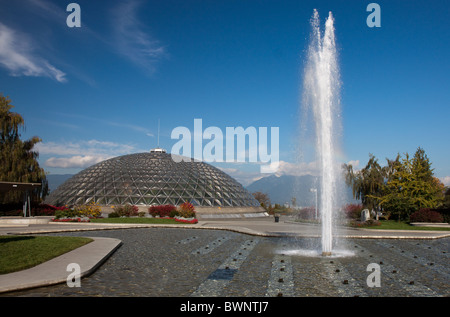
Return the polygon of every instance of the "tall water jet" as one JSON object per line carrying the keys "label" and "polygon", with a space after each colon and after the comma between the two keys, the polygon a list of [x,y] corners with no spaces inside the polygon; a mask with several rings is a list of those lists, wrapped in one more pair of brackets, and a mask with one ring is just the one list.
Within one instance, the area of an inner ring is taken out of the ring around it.
{"label": "tall water jet", "polygon": [[320,199],[319,208],[321,216],[322,230],[321,242],[322,246],[322,255],[331,255],[333,247],[333,212],[338,209],[337,184],[339,169],[336,160],[336,145],[339,144],[337,127],[339,126],[340,100],[340,78],[338,66],[334,29],[334,21],[331,11],[325,23],[325,30],[323,34],[320,29],[319,13],[315,10],[310,24],[312,29],[303,82],[303,107],[312,112],[315,129],[316,145],[316,159],[320,172]]}

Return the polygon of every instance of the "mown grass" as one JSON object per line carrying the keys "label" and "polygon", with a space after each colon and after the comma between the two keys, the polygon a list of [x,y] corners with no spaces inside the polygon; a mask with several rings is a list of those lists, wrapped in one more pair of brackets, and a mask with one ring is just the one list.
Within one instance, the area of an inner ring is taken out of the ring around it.
{"label": "mown grass", "polygon": [[137,224],[180,224],[180,222],[178,222],[173,219],[156,218],[142,217],[120,217],[118,218],[103,218],[91,219],[90,221],[93,223],[116,223]]}
{"label": "mown grass", "polygon": [[428,231],[426,230],[441,231],[450,231],[450,228],[438,227],[429,227],[413,226],[406,222],[391,220],[384,220],[380,221],[381,225],[377,226],[373,226],[365,227],[363,228],[370,229],[374,229],[395,230],[423,230]]}
{"label": "mown grass", "polygon": [[11,236],[0,236],[0,274],[10,273],[30,268],[42,263],[50,260],[65,253],[73,250],[93,241],[93,239],[81,237],[60,237],[38,236]]}

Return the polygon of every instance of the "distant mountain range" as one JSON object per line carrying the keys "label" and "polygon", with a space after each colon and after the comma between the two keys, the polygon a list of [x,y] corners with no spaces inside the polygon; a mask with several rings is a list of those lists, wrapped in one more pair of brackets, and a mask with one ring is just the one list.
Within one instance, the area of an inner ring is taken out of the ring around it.
{"label": "distant mountain range", "polygon": [[46,177],[47,179],[50,192],[54,191],[57,187],[63,183],[68,179],[74,175],[72,174],[50,174]]}
{"label": "distant mountain range", "polygon": [[[319,183],[318,178],[310,175],[298,176],[283,175],[279,176],[271,175],[254,182],[245,188],[252,193],[257,192],[261,192],[268,195],[272,204],[278,203],[282,205],[286,203],[292,205],[292,198],[296,197],[296,205],[300,207],[313,206],[315,205],[315,193],[310,191],[311,188],[317,188]],[[344,198],[346,203],[358,203],[353,198],[352,193],[350,188],[347,187],[343,189]]]}

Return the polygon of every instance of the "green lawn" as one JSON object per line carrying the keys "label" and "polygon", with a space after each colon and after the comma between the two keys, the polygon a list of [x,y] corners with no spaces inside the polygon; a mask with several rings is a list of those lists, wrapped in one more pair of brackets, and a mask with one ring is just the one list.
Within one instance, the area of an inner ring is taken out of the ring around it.
{"label": "green lawn", "polygon": [[39,264],[82,246],[92,241],[90,238],[76,237],[59,237],[37,236],[11,236],[0,236],[0,274],[4,274],[18,271],[33,267]]}
{"label": "green lawn", "polygon": [[413,226],[405,222],[400,222],[392,220],[382,220],[380,226],[375,226],[363,227],[366,229],[375,229],[396,230],[425,230],[444,231],[450,231],[450,228],[432,227],[425,227]]}
{"label": "green lawn", "polygon": [[125,218],[119,217],[121,218],[103,218],[91,219],[90,221],[93,223],[117,223],[138,224],[180,224],[182,223],[176,221],[173,219],[151,218],[147,217],[123,217]]}

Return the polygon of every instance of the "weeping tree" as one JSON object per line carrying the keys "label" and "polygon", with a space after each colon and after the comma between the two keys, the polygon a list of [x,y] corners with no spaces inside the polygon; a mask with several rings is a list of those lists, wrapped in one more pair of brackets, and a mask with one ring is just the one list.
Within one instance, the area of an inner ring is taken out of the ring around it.
{"label": "weeping tree", "polygon": [[377,210],[379,209],[379,199],[383,193],[385,169],[380,166],[376,157],[370,154],[370,159],[365,167],[358,171],[354,171],[352,164],[344,164],[345,176],[346,184],[352,188],[353,197],[358,200],[360,200],[365,208]]}
{"label": "weeping tree", "polygon": [[[0,94],[0,181],[17,182],[25,182],[42,183],[42,187],[35,189],[31,194],[32,201],[42,201],[48,192],[48,187],[45,172],[39,165],[37,160],[39,152],[33,151],[34,146],[42,140],[36,136],[26,140],[20,140],[20,130],[24,128],[24,118],[19,114],[11,111],[13,106],[8,98]],[[4,204],[21,202],[23,198],[23,193],[14,191],[0,193],[0,203]]]}

